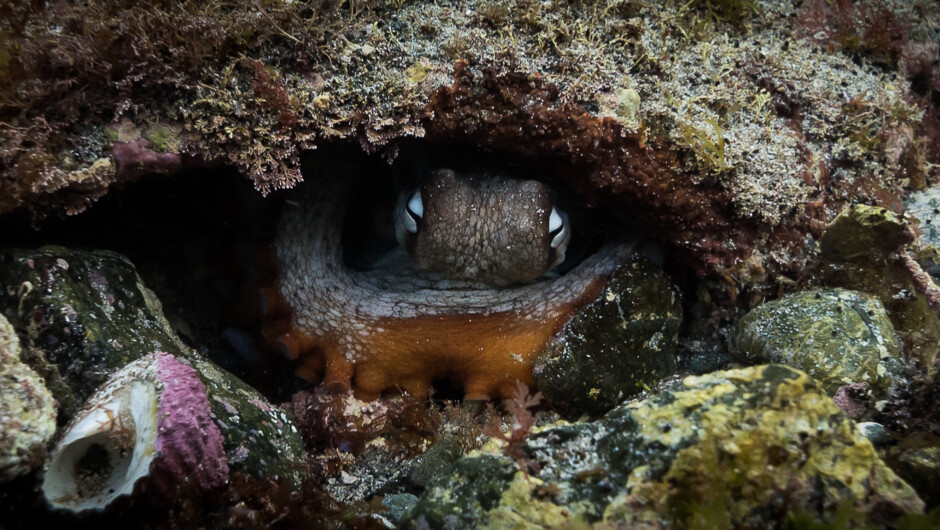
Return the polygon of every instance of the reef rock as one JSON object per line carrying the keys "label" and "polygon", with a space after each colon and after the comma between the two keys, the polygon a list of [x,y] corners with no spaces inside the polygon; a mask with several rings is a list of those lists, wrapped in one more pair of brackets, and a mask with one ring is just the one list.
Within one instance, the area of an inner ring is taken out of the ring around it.
{"label": "reef rock", "polygon": [[872,296],[842,289],[805,291],[763,304],[750,312],[739,321],[735,339],[736,355],[743,361],[751,363],[782,363],[805,371],[817,379],[825,390],[832,396],[841,386],[853,383],[867,383],[875,395],[883,397],[892,383],[897,383],[901,375],[902,363],[901,355],[902,347],[880,301]]}
{"label": "reef rock", "polygon": [[560,423],[541,429],[521,442],[522,470],[513,459],[489,452],[464,457],[436,478],[406,515],[403,527],[510,527],[547,528],[566,523],[593,523],[600,527],[767,527],[786,520],[828,524],[843,516],[857,523],[889,524],[906,514],[922,514],[924,504],[911,487],[881,462],[870,442],[805,373],[780,365],[766,365],[686,378],[681,385],[660,395],[619,406],[596,423]]}
{"label": "reef rock", "polygon": [[923,367],[932,366],[940,349],[940,293],[933,294],[934,302],[927,298],[927,289],[937,289],[926,284],[927,275],[914,269],[918,267],[906,246],[911,243],[924,245],[921,240],[916,240],[909,218],[900,216],[887,208],[857,204],[846,208],[826,229],[820,239],[820,264],[816,273],[817,279],[827,286],[861,291],[877,297],[887,312],[888,317],[905,346],[905,356]]}
{"label": "reef rock", "polygon": [[[937,134],[930,54],[938,12],[917,2],[874,3],[879,7],[837,7],[828,2],[765,1],[578,4],[476,0],[468,2],[394,2],[312,10],[304,3],[280,2],[260,16],[253,7],[179,4],[168,10],[122,10],[113,2],[17,10],[8,17],[0,93],[9,102],[0,115],[11,126],[0,132],[0,213],[23,209],[38,213],[82,210],[113,187],[147,173],[171,171],[196,159],[235,166],[263,192],[291,186],[308,177],[299,170],[301,153],[341,139],[393,158],[401,145],[419,138],[436,150],[457,145],[563,168],[562,175],[592,202],[615,202],[634,215],[701,272],[727,269],[756,251],[769,265],[793,272],[804,264],[812,240],[845,203],[894,195],[905,186],[922,186],[936,162],[936,150],[918,137]],[[904,75],[920,76],[919,83],[905,83]],[[133,47],[133,54],[111,52]]]}
{"label": "reef rock", "polygon": [[56,405],[54,400],[37,373],[20,361],[20,347],[19,340],[13,328],[0,312],[0,483],[19,476],[42,464],[46,451],[45,443],[49,442],[55,432]]}
{"label": "reef rock", "polygon": [[534,371],[537,387],[553,405],[575,413],[603,413],[630,396],[650,387],[676,370],[675,352],[678,332],[682,319],[682,310],[678,293],[663,272],[645,257],[636,256],[617,270],[595,300],[578,311],[552,340],[546,353],[538,360]]}
{"label": "reef rock", "polygon": [[159,476],[151,481],[162,499],[173,501],[186,492],[178,486],[187,482],[198,490],[210,490],[223,484],[235,473],[266,481],[284,481],[293,487],[299,484],[303,447],[299,433],[286,414],[255,390],[184,345],[169,326],[156,296],[145,286],[126,257],[112,252],[72,250],[60,247],[47,247],[37,250],[8,250],[0,252],[0,307],[10,315],[11,323],[26,340],[27,360],[42,373],[56,399],[65,404],[60,410],[61,423],[67,423],[46,474],[45,494],[54,506],[76,511],[105,508],[121,496],[132,493],[139,478]]}
{"label": "reef rock", "polygon": [[175,352],[184,349],[162,314],[161,304],[152,291],[145,287],[127,258],[114,252],[75,250],[52,246],[34,250],[9,249],[0,251],[0,308],[23,337],[24,361],[41,374],[60,406],[60,416],[69,418],[81,403],[115,371],[156,349]]}
{"label": "reef rock", "polygon": [[926,433],[919,433],[909,437],[896,446],[889,449],[887,460],[900,476],[914,487],[924,500],[929,508],[940,506],[940,437]]}
{"label": "reef rock", "polygon": [[936,186],[911,194],[905,202],[906,214],[919,221],[918,227],[919,233],[919,241],[923,247],[919,259],[925,270],[933,277],[934,281],[940,280],[940,187]]}

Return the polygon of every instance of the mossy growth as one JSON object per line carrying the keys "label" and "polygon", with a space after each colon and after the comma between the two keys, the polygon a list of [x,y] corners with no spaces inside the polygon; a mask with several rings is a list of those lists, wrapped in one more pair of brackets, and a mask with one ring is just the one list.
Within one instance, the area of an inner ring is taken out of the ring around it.
{"label": "mossy growth", "polygon": [[595,423],[557,423],[527,437],[523,450],[543,467],[525,477],[507,458],[494,456],[465,456],[434,480],[406,517],[405,527],[543,528],[591,526],[595,528],[683,528],[778,527],[799,513],[824,525],[840,520],[837,508],[844,502],[869,519],[891,525],[906,515],[921,516],[924,504],[910,487],[885,466],[869,441],[860,435],[854,424],[806,374],[778,364],[685,378],[681,386],[647,399],[622,405]]}
{"label": "mossy growth", "polygon": [[153,143],[153,150],[159,153],[178,152],[180,145],[180,138],[178,133],[171,128],[166,126],[157,126],[143,132],[141,136]]}
{"label": "mossy growth", "polygon": [[728,23],[738,26],[743,26],[752,16],[761,14],[756,0],[693,0],[689,3],[697,9],[705,14],[708,19],[716,23]]}
{"label": "mossy growth", "polygon": [[717,118],[705,118],[704,122],[708,127],[698,127],[688,123],[680,122],[678,125],[683,144],[690,148],[703,167],[703,168],[712,173],[723,173],[732,169],[725,159],[725,148],[726,142],[723,135],[723,130]]}
{"label": "mossy growth", "polygon": [[[220,73],[228,66],[246,60],[275,63],[301,75],[310,74],[311,66],[326,58],[331,36],[352,22],[374,18],[373,2],[342,3],[330,0],[307,2],[267,2],[261,12],[228,0],[201,2],[142,1],[129,8],[123,0],[107,0],[88,3],[27,3],[17,8],[1,8],[0,53],[0,121],[8,125],[0,131],[0,166],[16,180],[35,182],[37,187],[52,177],[59,164],[57,153],[75,151],[75,124],[106,124],[125,117],[143,123],[152,118],[176,120],[189,109],[200,87],[217,87]],[[175,136],[165,127],[158,127],[148,133],[157,150],[173,151]],[[107,144],[92,152],[86,149],[81,163],[89,165],[107,153]],[[209,156],[224,158],[230,154],[209,144]],[[259,117],[251,123],[256,134],[265,129]],[[272,158],[284,155],[268,146]],[[258,171],[281,169],[276,163],[272,168],[260,167]],[[220,120],[240,112],[215,116]],[[213,138],[196,139],[208,144]]]}
{"label": "mossy growth", "polygon": [[749,22],[761,13],[757,0],[681,0],[672,4],[677,9],[676,16],[673,20],[676,28],[687,38],[694,40],[708,39],[709,35],[714,34],[719,26],[730,27],[740,31],[746,29]]}

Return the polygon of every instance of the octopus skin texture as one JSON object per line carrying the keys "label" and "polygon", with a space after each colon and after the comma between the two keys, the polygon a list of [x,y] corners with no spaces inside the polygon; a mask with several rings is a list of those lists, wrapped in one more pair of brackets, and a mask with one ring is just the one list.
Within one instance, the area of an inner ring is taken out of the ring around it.
{"label": "octopus skin texture", "polygon": [[[629,243],[607,243],[562,275],[534,274],[516,261],[498,271],[501,257],[523,254],[540,272],[558,262],[564,249],[558,215],[547,201],[543,184],[529,181],[470,179],[469,189],[451,170],[434,171],[418,191],[403,194],[395,213],[405,221],[395,228],[406,249],[419,256],[407,255],[401,247],[368,270],[352,269],[343,260],[343,223],[363,184],[353,171],[322,171],[299,188],[285,206],[275,244],[277,285],[262,292],[268,322],[262,333],[287,357],[296,361],[296,375],[336,391],[353,390],[361,399],[375,399],[388,390],[402,390],[417,396],[427,396],[433,381],[446,380],[463,389],[465,399],[511,398],[519,382],[534,386],[532,370],[536,358],[573,313],[600,293],[608,277],[631,252]],[[420,255],[420,246],[458,255],[453,261]],[[453,237],[432,236],[441,223],[459,226]],[[431,234],[431,243],[420,242],[421,232]],[[505,235],[512,228],[523,233]],[[433,265],[454,262],[454,267]],[[526,235],[533,229],[539,236]],[[506,201],[526,204],[506,205]]]}

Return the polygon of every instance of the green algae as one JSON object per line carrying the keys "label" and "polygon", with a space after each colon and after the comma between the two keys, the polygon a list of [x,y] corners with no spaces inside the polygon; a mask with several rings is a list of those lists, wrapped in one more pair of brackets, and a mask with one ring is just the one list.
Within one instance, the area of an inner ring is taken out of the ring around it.
{"label": "green algae", "polygon": [[141,133],[142,137],[152,142],[154,151],[158,153],[175,153],[179,152],[181,139],[179,134],[170,127],[162,126],[156,126]]}

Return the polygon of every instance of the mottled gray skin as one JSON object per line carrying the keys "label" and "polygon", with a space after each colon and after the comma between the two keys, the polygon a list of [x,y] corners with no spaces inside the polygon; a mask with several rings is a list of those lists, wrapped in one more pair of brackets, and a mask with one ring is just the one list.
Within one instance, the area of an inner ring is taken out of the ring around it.
{"label": "mottled gray skin", "polygon": [[[482,175],[458,176],[450,168],[433,171],[421,184],[420,193],[424,209],[417,234],[398,229],[397,233],[404,236],[403,243],[415,261],[417,269],[437,272],[448,278],[473,281],[499,286],[533,282],[564,259],[564,247],[552,248],[549,219],[553,206],[547,185],[533,180],[523,181]],[[404,193],[400,202],[408,199]]]}
{"label": "mottled gray skin", "polygon": [[304,184],[284,213],[276,244],[277,257],[280,268],[280,292],[293,312],[293,323],[312,337],[335,336],[348,361],[354,362],[361,357],[379,353],[367,351],[364,341],[384,331],[376,322],[381,319],[404,319],[422,316],[463,315],[487,315],[509,312],[528,320],[546,321],[557,318],[564,313],[564,305],[582,299],[598,277],[611,274],[631,252],[632,243],[607,244],[559,278],[503,288],[495,288],[471,282],[456,282],[416,270],[410,260],[384,259],[371,271],[350,270],[343,261],[341,244],[342,222],[355,195],[358,178],[355,169],[334,168],[322,170],[311,168],[307,173],[318,175],[317,181]]}

